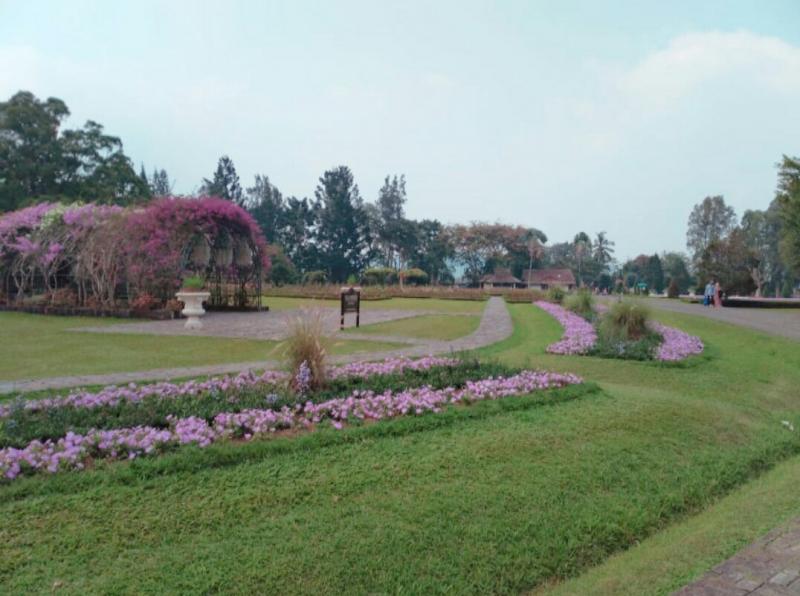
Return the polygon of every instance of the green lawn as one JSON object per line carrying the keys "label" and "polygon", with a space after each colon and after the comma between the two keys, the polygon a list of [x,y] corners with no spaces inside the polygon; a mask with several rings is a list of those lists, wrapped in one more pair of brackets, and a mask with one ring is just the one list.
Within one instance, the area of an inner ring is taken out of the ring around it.
{"label": "green lawn", "polygon": [[639,545],[612,557],[602,564],[575,579],[542,591],[556,595],[580,595],[593,594],[634,596],[670,593],[702,575],[709,569],[774,528],[782,525],[800,514],[797,497],[797,487],[800,482],[800,456],[780,464],[762,476],[738,489],[703,512],[678,523],[644,541]]}
{"label": "green lawn", "polygon": [[[392,298],[384,300],[363,300],[360,307],[364,310],[379,310],[383,309],[433,311],[445,313],[464,314],[481,314],[487,301],[455,300],[417,298]],[[276,297],[264,296],[263,303],[273,310],[283,310],[304,307],[311,307],[318,306],[339,309],[339,300],[322,300],[298,298]]]}
{"label": "green lawn", "polygon": [[[444,414],[396,420],[338,432],[324,431],[296,438],[184,450],[164,458],[98,467],[97,471],[20,480],[0,489],[0,588],[9,593],[49,591],[56,583],[67,593],[108,592],[441,593],[509,593],[532,590],[595,568],[583,583],[556,586],[577,593],[615,591],[607,578],[645,568],[655,591],[664,594],[694,576],[766,526],[792,513],[795,484],[759,479],[781,493],[781,503],[742,523],[743,530],[717,545],[715,535],[684,545],[695,552],[672,564],[646,568],[659,558],[659,537],[665,553],[679,552],[687,535],[679,529],[729,503],[730,512],[697,525],[710,531],[751,508],[747,482],[800,452],[800,438],[780,425],[786,419],[800,429],[800,344],[696,317],[658,312],[658,319],[704,337],[709,355],[683,366],[546,355],[543,348],[561,335],[557,322],[531,305],[511,305],[516,330],[510,338],[481,352],[510,363],[574,372],[599,383],[600,390],[542,408],[529,397],[484,403]],[[643,541],[642,545],[618,557],[608,557]]]}
{"label": "green lawn", "polygon": [[477,329],[480,323],[480,317],[476,316],[454,315],[423,315],[388,322],[365,325],[358,328],[348,327],[344,332],[431,339],[451,340],[468,335]]}
{"label": "green lawn", "polygon": [[[237,362],[249,362],[279,358],[283,349],[281,342],[223,338],[91,333],[67,331],[76,327],[108,325],[123,322],[125,320],[76,317],[61,317],[5,312],[0,314],[0,324],[3,340],[0,344],[0,380],[13,380],[72,375],[95,374]],[[389,349],[395,345],[373,342],[335,340],[328,349],[334,354]]]}

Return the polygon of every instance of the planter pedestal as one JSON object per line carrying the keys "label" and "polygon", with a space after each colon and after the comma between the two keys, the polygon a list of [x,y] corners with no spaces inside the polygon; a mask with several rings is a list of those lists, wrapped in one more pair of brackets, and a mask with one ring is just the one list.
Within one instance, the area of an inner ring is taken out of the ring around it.
{"label": "planter pedestal", "polygon": [[184,303],[182,313],[187,319],[184,327],[187,329],[201,329],[203,325],[200,319],[205,313],[202,303],[210,297],[210,292],[178,292],[175,297]]}

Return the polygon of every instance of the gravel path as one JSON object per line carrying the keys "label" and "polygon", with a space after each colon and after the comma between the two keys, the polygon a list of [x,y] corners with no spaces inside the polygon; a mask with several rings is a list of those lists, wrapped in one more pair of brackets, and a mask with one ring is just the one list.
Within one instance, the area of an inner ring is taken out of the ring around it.
{"label": "gravel path", "polygon": [[738,308],[728,307],[720,308],[706,307],[702,305],[685,303],[679,300],[657,299],[648,299],[647,303],[654,308],[673,312],[698,315],[725,322],[800,341],[800,309],[775,308],[771,309],[757,308]]}
{"label": "gravel path", "polygon": [[[203,328],[198,330],[185,330],[183,319],[156,321],[141,321],[104,326],[82,327],[70,330],[76,332],[145,334],[150,335],[226,337],[231,338],[281,341],[288,335],[288,324],[296,317],[301,315],[302,309],[255,312],[209,312],[202,318]],[[361,325],[367,325],[392,321],[429,314],[441,314],[428,310],[375,309],[361,311]],[[325,328],[328,333],[334,333],[339,330],[340,316],[338,309],[329,307],[317,307],[322,316]],[[355,324],[355,315],[349,313],[346,317],[346,324],[350,326]]]}
{"label": "gravel path", "polygon": [[[379,352],[363,352],[331,357],[333,363],[344,363],[363,360],[375,360],[396,356],[422,356],[475,349],[501,341],[513,333],[513,324],[504,300],[499,297],[493,297],[488,300],[478,329],[470,335],[450,341],[411,339],[406,337],[363,335],[364,339],[380,342],[384,341],[408,344],[399,349]],[[263,361],[191,367],[170,368],[122,373],[45,378],[41,379],[0,382],[0,393],[23,392],[69,388],[93,385],[108,385],[236,373],[247,370],[261,370],[277,368],[281,363],[275,361]],[[430,313],[419,311],[373,311],[384,313],[402,313],[406,316],[416,316]],[[260,314],[254,313],[219,314],[220,327],[224,327],[225,317],[240,314]],[[356,339],[363,336],[347,334],[336,336],[348,339]],[[149,323],[120,324],[123,328],[128,325],[149,325]],[[336,329],[339,324],[336,316]]]}

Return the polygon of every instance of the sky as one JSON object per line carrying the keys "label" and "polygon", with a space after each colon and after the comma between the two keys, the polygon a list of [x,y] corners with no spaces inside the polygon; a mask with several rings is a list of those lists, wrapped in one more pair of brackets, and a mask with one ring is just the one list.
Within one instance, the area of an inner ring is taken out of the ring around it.
{"label": "sky", "polygon": [[166,168],[178,193],[190,194],[212,173],[221,154],[232,157],[245,188],[263,173],[286,195],[311,196],[324,170],[343,164],[351,167],[364,199],[374,201],[385,175],[406,174],[408,195],[407,216],[452,222],[498,221],[540,228],[552,242],[572,239],[578,231],[606,232],[616,244],[618,259],[667,250],[685,250],[686,223],[692,206],[708,195],[722,194],[737,211],[766,208],[774,195],[777,163],[783,154],[800,155],[800,1],[500,1],[444,0],[286,1],[156,1],[0,0],[0,99],[23,89],[64,100],[72,112],[66,127],[77,127],[92,118],[121,139],[135,166]]}

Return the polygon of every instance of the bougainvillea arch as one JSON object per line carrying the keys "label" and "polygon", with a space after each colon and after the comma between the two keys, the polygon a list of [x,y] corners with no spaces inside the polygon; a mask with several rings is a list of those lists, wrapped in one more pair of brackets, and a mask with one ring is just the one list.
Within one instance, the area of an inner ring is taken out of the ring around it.
{"label": "bougainvillea arch", "polygon": [[257,224],[245,210],[228,201],[212,197],[191,198],[170,197],[158,199],[144,206],[126,209],[113,206],[43,203],[0,216],[0,276],[6,298],[18,300],[33,294],[55,295],[59,291],[72,291],[78,304],[98,303],[109,307],[121,300],[132,300],[146,296],[157,302],[169,300],[179,288],[183,277],[189,274],[203,276],[212,294],[210,307],[243,307],[260,305],[261,282],[270,265],[266,242]]}

